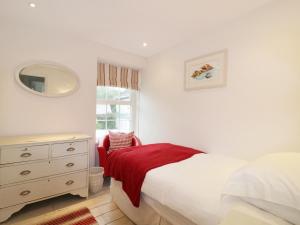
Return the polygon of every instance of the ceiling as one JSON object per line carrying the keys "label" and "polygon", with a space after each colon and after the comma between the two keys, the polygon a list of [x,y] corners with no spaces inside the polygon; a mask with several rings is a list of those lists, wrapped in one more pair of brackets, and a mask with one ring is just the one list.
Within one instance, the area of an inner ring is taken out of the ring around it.
{"label": "ceiling", "polygon": [[[31,0],[0,0],[0,19],[9,21],[20,22],[39,27],[43,27],[50,30],[62,30],[85,39],[101,43],[111,47],[146,57],[150,56],[173,46],[211,29],[216,29],[225,23],[241,17],[273,0]],[[29,8],[29,2],[36,2],[36,8]],[[147,42],[148,46],[143,48],[143,42]]]}

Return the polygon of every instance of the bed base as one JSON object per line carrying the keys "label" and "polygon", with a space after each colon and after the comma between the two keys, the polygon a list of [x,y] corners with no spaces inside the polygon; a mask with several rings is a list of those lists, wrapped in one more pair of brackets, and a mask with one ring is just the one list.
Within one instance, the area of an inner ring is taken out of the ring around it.
{"label": "bed base", "polygon": [[174,211],[160,205],[154,201],[149,198],[145,199],[142,197],[139,208],[135,208],[131,203],[124,191],[123,192],[121,182],[116,181],[112,178],[111,183],[110,192],[112,196],[113,200],[124,213],[137,225],[196,225],[196,224],[188,220]]}

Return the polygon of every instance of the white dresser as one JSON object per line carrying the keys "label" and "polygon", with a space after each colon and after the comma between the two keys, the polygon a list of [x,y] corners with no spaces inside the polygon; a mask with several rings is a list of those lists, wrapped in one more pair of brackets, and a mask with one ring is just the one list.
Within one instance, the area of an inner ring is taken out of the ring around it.
{"label": "white dresser", "polygon": [[89,136],[81,134],[60,134],[56,135],[22,136],[16,137],[4,137],[0,138],[0,222],[6,220],[15,212],[19,210],[27,204],[38,201],[69,193],[86,197],[88,196],[88,179],[89,157]]}

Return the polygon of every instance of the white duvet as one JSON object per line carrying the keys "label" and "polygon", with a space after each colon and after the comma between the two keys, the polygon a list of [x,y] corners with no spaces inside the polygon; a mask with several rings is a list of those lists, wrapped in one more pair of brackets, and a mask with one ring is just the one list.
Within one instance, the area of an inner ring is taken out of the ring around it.
{"label": "white duvet", "polygon": [[228,201],[230,207],[227,209],[229,210],[226,214],[226,216],[222,219],[222,223],[219,225],[241,225],[241,221],[242,221],[242,225],[291,225],[291,223],[289,223],[272,214],[258,208],[248,203],[241,200],[236,199],[227,196],[225,200],[225,204]]}
{"label": "white duvet", "polygon": [[165,206],[170,208],[184,216],[196,224],[207,225],[217,224],[220,218],[220,207],[221,193],[225,184],[231,173],[247,163],[244,161],[214,154],[198,154],[186,160],[177,163],[169,164],[165,166],[157,168],[148,172],[145,178],[142,188],[142,193],[145,194]]}

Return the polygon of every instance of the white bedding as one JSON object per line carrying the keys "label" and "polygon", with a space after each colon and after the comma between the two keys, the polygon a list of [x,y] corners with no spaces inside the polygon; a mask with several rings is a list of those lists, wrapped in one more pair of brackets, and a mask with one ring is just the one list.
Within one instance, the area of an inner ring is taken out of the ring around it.
{"label": "white bedding", "polygon": [[[210,220],[203,220],[201,224],[196,224],[190,221],[182,215],[152,199],[148,196],[144,194],[142,195],[139,209],[134,207],[131,203],[125,192],[123,191],[121,182],[116,181],[112,178],[111,189],[111,193],[115,202],[124,213],[137,225],[165,225],[169,224],[176,225],[197,225],[208,224]],[[222,202],[222,206],[224,210],[223,219],[219,225],[287,225],[291,225],[291,224],[273,215],[255,207],[239,199],[231,197],[226,197]],[[171,223],[162,222],[167,220]]]}
{"label": "white bedding", "polygon": [[246,164],[246,162],[241,160],[230,158],[224,156],[213,154],[198,154],[186,160],[177,163],[169,164],[165,166],[154,169],[148,172],[145,178],[142,188],[142,193],[156,201],[163,206],[165,206],[184,216],[196,224],[203,225],[214,225],[218,224],[220,217],[220,207],[221,193],[225,183],[231,173],[235,170]]}
{"label": "white bedding", "polygon": [[[118,206],[135,224],[140,225],[166,225],[171,223],[173,225],[197,225],[187,219],[183,216],[172,210],[167,207],[163,206],[158,202],[152,199],[148,196],[144,194],[141,196],[141,200],[139,208],[134,207],[131,203],[126,193],[122,190],[122,186],[121,182],[112,179],[111,187],[110,188],[110,192],[112,196],[114,201]],[[166,220],[170,223],[162,223],[163,219],[165,222]]]}
{"label": "white bedding", "polygon": [[228,199],[224,199],[226,203],[227,201],[230,206],[220,225],[274,225],[291,225],[291,224],[284,220],[277,217],[250,204],[235,198],[228,197]]}

